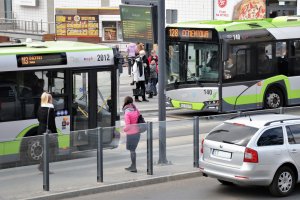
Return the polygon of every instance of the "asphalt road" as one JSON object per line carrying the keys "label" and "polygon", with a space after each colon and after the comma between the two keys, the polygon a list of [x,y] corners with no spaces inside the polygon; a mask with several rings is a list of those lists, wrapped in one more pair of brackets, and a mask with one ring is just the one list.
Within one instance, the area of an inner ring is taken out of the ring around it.
{"label": "asphalt road", "polygon": [[[201,177],[195,178],[170,182],[127,189],[111,192],[97,194],[73,198],[73,200],[83,200],[87,199],[92,200],[100,199],[111,200],[120,200],[118,199],[127,200],[140,200],[144,199],[151,200],[238,200],[240,199],[245,200],[274,199],[274,197],[269,194],[267,188],[261,187],[222,186],[217,180],[209,178]],[[283,199],[287,200],[291,200],[300,199],[300,184],[295,188],[295,192],[290,196]]]}

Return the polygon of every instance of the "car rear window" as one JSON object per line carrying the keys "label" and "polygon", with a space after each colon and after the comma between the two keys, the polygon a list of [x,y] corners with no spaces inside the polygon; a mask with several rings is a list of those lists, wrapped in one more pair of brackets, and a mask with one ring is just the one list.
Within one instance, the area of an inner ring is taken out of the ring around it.
{"label": "car rear window", "polygon": [[206,139],[214,141],[226,143],[239,145],[242,146],[247,146],[248,143],[252,137],[257,131],[258,129],[253,127],[232,123],[224,123],[219,126],[215,128],[207,135]]}

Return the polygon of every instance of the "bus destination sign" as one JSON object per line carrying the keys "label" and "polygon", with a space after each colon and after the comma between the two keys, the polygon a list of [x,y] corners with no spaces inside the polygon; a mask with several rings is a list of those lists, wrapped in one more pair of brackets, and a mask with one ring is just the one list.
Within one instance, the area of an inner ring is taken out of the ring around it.
{"label": "bus destination sign", "polygon": [[212,31],[210,30],[193,29],[189,28],[183,29],[185,28],[169,28],[167,33],[169,38],[187,39],[191,39],[210,40],[212,39]]}
{"label": "bus destination sign", "polygon": [[25,67],[42,66],[61,65],[66,65],[67,63],[66,53],[56,53],[52,54],[28,54],[16,55],[17,59],[17,63],[18,67]]}

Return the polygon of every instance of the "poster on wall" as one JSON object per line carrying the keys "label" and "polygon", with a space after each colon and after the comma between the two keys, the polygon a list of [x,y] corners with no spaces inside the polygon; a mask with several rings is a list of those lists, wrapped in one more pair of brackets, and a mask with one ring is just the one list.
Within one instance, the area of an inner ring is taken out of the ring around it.
{"label": "poster on wall", "polygon": [[86,37],[99,37],[99,23],[98,16],[89,16],[83,15],[85,16],[73,15],[56,15],[56,36],[61,38],[65,38]]}
{"label": "poster on wall", "polygon": [[266,16],[266,0],[214,0],[214,19],[223,20],[237,20],[254,19],[258,19],[265,18]]}
{"label": "poster on wall", "polygon": [[116,41],[117,39],[117,31],[115,27],[111,27],[107,28],[104,28],[104,40],[107,41]]}

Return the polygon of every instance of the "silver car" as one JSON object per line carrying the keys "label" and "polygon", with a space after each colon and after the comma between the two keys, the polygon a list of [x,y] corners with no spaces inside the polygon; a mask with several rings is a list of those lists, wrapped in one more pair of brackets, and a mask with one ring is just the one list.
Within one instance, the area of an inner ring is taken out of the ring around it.
{"label": "silver car", "polygon": [[202,140],[200,163],[200,170],[204,175],[218,179],[223,184],[255,185],[268,186],[271,193],[276,196],[288,196],[293,190],[296,183],[300,181],[300,117],[292,115],[272,114],[259,115],[244,116],[228,120],[215,128]]}

